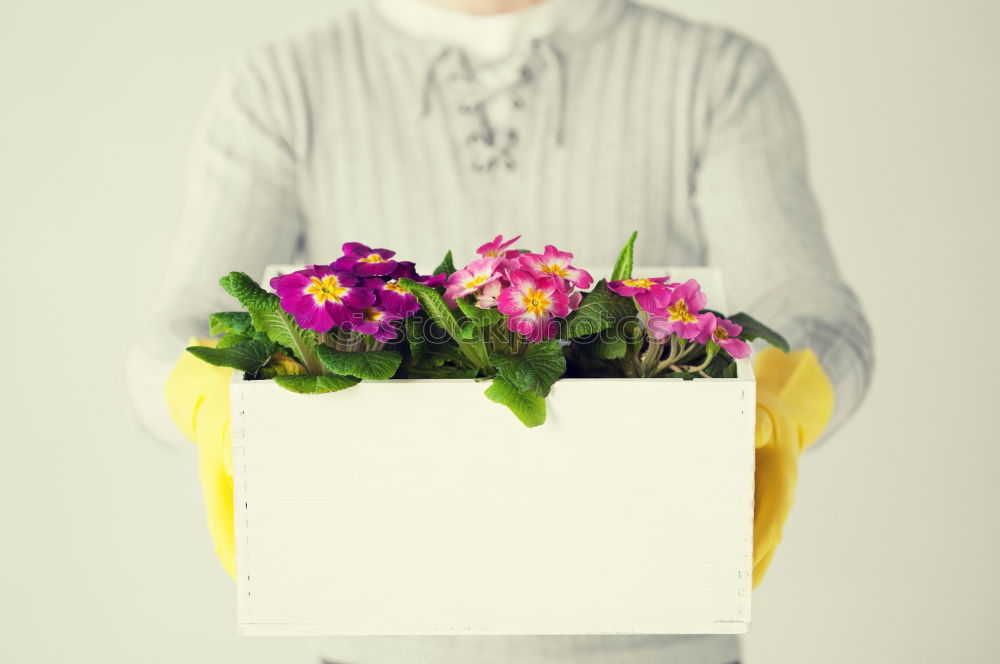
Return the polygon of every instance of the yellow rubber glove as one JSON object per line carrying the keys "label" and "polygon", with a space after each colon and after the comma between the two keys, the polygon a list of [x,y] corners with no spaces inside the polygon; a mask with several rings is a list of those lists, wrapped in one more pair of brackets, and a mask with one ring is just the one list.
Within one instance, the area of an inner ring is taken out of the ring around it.
{"label": "yellow rubber glove", "polygon": [[[220,562],[227,572],[235,579],[234,513],[229,398],[229,385],[233,370],[211,365],[184,351],[173,368],[166,384],[164,393],[171,416],[184,435],[197,444],[199,455],[199,471],[209,530]],[[216,340],[191,339],[189,345],[215,346]]]}
{"label": "yellow rubber glove", "polygon": [[793,503],[799,454],[819,437],[832,415],[834,403],[834,388],[814,354],[809,348],[785,353],[770,347],[758,353],[754,365],[757,383],[756,452],[754,527],[753,588],[757,587],[765,575],[782,536],[782,529]]}

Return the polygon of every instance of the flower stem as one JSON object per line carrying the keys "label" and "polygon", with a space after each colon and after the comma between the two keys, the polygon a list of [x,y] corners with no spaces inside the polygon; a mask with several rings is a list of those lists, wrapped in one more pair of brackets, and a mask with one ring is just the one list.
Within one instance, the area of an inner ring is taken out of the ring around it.
{"label": "flower stem", "polygon": [[639,375],[643,377],[650,377],[653,375],[664,350],[664,344],[660,343],[651,343],[645,352],[643,353],[639,362]]}

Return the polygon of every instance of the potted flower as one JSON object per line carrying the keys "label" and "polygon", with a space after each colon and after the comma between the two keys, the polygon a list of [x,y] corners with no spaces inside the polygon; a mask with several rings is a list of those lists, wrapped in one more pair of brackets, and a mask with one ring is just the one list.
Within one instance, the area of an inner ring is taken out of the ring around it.
{"label": "potted flower", "polygon": [[[239,624],[245,634],[644,633],[741,632],[749,621],[752,544],[754,389],[748,342],[759,337],[783,346],[781,337],[743,313],[728,318],[709,308],[697,282],[632,274],[633,234],[608,277],[597,281],[556,246],[530,253],[500,236],[480,247],[479,256],[458,270],[449,255],[429,276],[389,251],[348,242],[340,259],[273,277],[271,293],[240,272],[224,276],[222,284],[247,310],[212,315],[211,332],[223,335],[216,348],[190,348],[205,361],[237,368],[232,390]],[[516,416],[483,401],[483,394]]]}

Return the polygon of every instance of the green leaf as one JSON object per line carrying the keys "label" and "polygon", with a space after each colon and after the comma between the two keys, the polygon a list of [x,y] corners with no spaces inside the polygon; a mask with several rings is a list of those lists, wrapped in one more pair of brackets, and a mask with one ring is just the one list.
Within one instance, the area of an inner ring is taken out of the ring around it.
{"label": "green leaf", "polygon": [[449,250],[444,257],[439,265],[433,270],[432,274],[435,275],[444,273],[450,275],[456,271],[453,261],[452,252]]}
{"label": "green leaf", "polygon": [[504,317],[497,308],[484,309],[479,307],[463,298],[460,298],[456,301],[459,308],[475,327],[488,327],[503,321]]}
{"label": "green leaf", "polygon": [[529,345],[525,352],[519,355],[506,355],[492,352],[490,358],[499,375],[520,391],[532,391],[543,397],[547,396],[553,383],[559,379],[566,371],[566,363],[560,344],[554,340]]}
{"label": "green leaf", "polygon": [[495,377],[490,386],[486,389],[485,394],[491,401],[508,407],[524,425],[530,428],[544,424],[546,417],[546,411],[544,398],[533,392],[523,392],[518,390],[509,382],[500,377]]}
{"label": "green leaf", "polygon": [[670,372],[663,375],[664,378],[678,378],[686,380],[692,380],[699,375],[686,372]]}
{"label": "green leaf", "polygon": [[273,344],[261,341],[251,341],[220,349],[203,346],[190,346],[186,350],[200,359],[212,365],[233,368],[252,375],[256,374],[269,360],[273,351]]}
{"label": "green leaf", "polygon": [[574,346],[588,357],[598,359],[619,359],[624,357],[627,351],[628,344],[621,332],[611,329],[597,334],[580,337],[574,340]]}
{"label": "green leaf", "polygon": [[634,231],[621,251],[613,269],[610,281],[614,281],[631,278],[632,274],[634,253],[634,245],[637,238],[637,231]]}
{"label": "green leaf", "polygon": [[418,314],[404,319],[404,328],[411,355],[414,361],[421,362],[428,358],[430,354],[430,342],[426,337],[424,333],[424,326],[430,323],[424,316]]}
{"label": "green leaf", "polygon": [[425,314],[455,340],[463,354],[476,366],[480,368],[487,368],[489,361],[485,346],[481,339],[471,342],[465,339],[461,326],[452,311],[448,308],[441,295],[434,289],[402,277],[398,282],[400,286],[414,294]]}
{"label": "green leaf", "polygon": [[317,345],[317,337],[314,331],[300,328],[291,316],[281,309],[277,295],[268,294],[270,297],[262,301],[260,306],[250,307],[250,314],[254,327],[274,342],[291,350],[297,359],[302,362],[310,374],[318,375],[323,373],[316,353]]}
{"label": "green leaf", "polygon": [[[217,343],[216,348],[222,349],[230,347],[235,345],[247,343],[254,341],[254,337],[236,333],[227,333]],[[264,337],[263,339],[255,339],[257,340],[269,341]]]}
{"label": "green leaf", "polygon": [[722,377],[727,378],[737,378],[737,365],[735,361],[733,361],[722,371]]}
{"label": "green leaf", "polygon": [[266,300],[270,297],[277,297],[264,289],[253,279],[243,272],[232,272],[220,279],[219,283],[226,291],[240,302],[243,306],[249,310],[266,306]]}
{"label": "green leaf", "polygon": [[210,315],[209,320],[209,332],[212,336],[223,334],[237,334],[249,337],[254,331],[249,313],[245,312],[218,312]]}
{"label": "green leaf", "polygon": [[349,388],[360,382],[357,378],[339,375],[327,376],[319,376],[301,375],[299,376],[279,376],[274,378],[275,383],[283,388],[292,392],[307,394],[314,394],[334,392]]}
{"label": "green leaf", "polygon": [[441,366],[420,366],[410,367],[406,369],[406,377],[414,379],[471,379],[477,377],[479,370],[474,368],[459,367],[452,365],[445,365]]}
{"label": "green leaf", "polygon": [[473,321],[466,319],[464,322],[460,323],[459,330],[460,328],[460,338],[464,341],[469,341],[474,339],[476,335],[476,331],[478,328]]}
{"label": "green leaf", "polygon": [[314,331],[300,328],[291,316],[281,309],[279,297],[265,290],[244,272],[232,272],[219,280],[225,290],[247,308],[253,327],[276,343],[289,349],[311,374],[318,375],[324,373],[316,355],[317,338]]}
{"label": "green leaf", "polygon": [[563,336],[571,339],[587,335],[595,334],[611,327],[618,328],[619,321],[636,317],[635,303],[629,298],[623,297],[610,291],[605,280],[601,280],[595,286],[592,291],[584,296],[578,309],[567,318]]}
{"label": "green leaf", "polygon": [[402,360],[400,353],[388,350],[351,352],[340,351],[325,345],[320,345],[317,349],[319,359],[326,368],[335,374],[353,376],[357,378],[369,380],[387,380],[395,374]]}
{"label": "green leaf", "polygon": [[460,329],[457,321],[452,311],[448,308],[441,295],[432,288],[405,278],[401,278],[397,281],[400,286],[414,294],[418,301],[424,313],[448,334],[456,339],[460,339]]}
{"label": "green leaf", "polygon": [[785,338],[772,329],[766,326],[748,314],[742,312],[728,318],[730,321],[739,325],[744,329],[738,337],[749,342],[759,338],[763,339],[784,352],[789,352],[789,346]]}
{"label": "green leaf", "polygon": [[725,353],[720,353],[715,355],[704,371],[709,377],[718,378],[723,377],[723,373],[729,366],[733,364],[733,360]]}

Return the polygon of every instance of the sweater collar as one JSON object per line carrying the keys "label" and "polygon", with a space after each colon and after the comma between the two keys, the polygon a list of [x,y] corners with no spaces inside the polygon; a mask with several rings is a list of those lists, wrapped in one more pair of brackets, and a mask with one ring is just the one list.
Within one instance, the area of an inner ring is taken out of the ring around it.
{"label": "sweater collar", "polygon": [[601,8],[602,0],[544,0],[518,11],[493,15],[476,15],[444,9],[425,0],[371,0],[374,8],[386,22],[407,33],[436,46],[438,51],[447,47],[462,50],[475,66],[493,69],[517,66],[517,62],[532,41],[546,38],[556,33],[575,34],[586,29]]}

